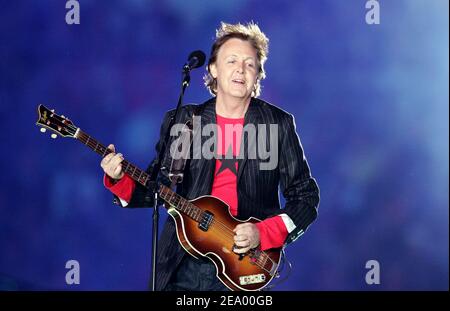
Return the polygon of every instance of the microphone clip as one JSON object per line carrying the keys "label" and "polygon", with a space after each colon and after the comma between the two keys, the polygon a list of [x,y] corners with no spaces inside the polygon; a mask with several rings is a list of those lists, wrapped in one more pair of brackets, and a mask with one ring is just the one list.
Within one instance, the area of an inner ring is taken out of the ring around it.
{"label": "microphone clip", "polygon": [[183,77],[183,86],[185,86],[189,85],[190,79],[190,72],[191,70],[202,66],[205,62],[206,56],[204,52],[200,50],[195,50],[197,51],[193,51],[188,57],[188,60],[183,67],[182,71]]}

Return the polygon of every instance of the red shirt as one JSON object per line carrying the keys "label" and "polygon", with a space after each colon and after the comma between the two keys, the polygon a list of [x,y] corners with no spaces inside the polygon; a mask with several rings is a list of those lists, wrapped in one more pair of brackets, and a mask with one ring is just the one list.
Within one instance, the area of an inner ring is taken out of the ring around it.
{"label": "red shirt", "polygon": [[238,164],[237,157],[240,151],[240,146],[244,119],[237,119],[225,118],[217,115],[218,136],[217,139],[217,155],[219,156],[216,162],[211,195],[219,198],[225,202],[230,206],[230,211],[233,216],[237,216],[238,206],[237,183]]}

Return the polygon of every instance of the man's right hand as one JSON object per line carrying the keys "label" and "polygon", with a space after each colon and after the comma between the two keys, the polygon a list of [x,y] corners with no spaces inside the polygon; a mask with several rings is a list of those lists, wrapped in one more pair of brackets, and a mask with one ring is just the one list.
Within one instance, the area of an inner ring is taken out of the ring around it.
{"label": "man's right hand", "polygon": [[116,154],[115,152],[115,148],[113,144],[110,144],[107,148],[112,151],[112,152],[105,156],[102,160],[100,164],[106,175],[107,175],[111,178],[117,180],[121,179],[124,176],[124,172],[122,170],[122,166],[121,162],[125,159],[121,153]]}

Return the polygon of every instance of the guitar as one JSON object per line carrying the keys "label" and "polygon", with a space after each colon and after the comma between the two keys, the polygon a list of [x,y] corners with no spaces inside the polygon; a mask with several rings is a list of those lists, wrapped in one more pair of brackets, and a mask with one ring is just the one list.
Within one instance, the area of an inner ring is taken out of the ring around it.
{"label": "guitar", "polygon": [[[230,214],[228,205],[216,197],[210,196],[203,196],[192,200],[188,200],[182,197],[163,184],[157,184],[157,190],[159,195],[164,201],[169,214],[175,222],[178,240],[184,249],[191,255],[197,259],[201,256],[209,258],[216,265],[216,275],[222,283],[232,290],[254,291],[263,289],[277,276],[281,257],[281,249],[273,249],[262,251],[257,248],[249,250],[246,254],[237,254],[233,252],[234,244],[234,235],[233,230],[239,223],[248,222],[256,223],[261,221],[255,218],[250,218],[244,222],[235,218]],[[38,105],[38,112],[39,120],[35,123],[41,127],[41,132],[45,132],[47,128],[53,132],[51,137],[56,139],[57,135],[64,137],[70,137],[78,140],[103,157],[112,152],[102,144],[73,124],[68,118],[56,114],[54,110],[50,110],[42,105]],[[150,184],[150,175],[124,159],[121,168],[136,182],[147,188]]]}

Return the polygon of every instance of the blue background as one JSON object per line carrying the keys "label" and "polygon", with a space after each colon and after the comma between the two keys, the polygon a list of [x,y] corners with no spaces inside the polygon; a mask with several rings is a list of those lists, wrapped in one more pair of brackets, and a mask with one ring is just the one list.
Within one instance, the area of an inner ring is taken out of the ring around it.
{"label": "blue background", "polygon": [[[110,193],[103,187],[99,156],[72,139],[52,139],[35,125],[37,104],[42,103],[69,117],[78,126],[105,144],[112,142],[131,161],[144,168],[154,155],[154,147],[163,113],[176,105],[181,67],[192,50],[201,49],[208,53],[219,22],[257,22],[270,39],[270,51],[262,98],[294,114],[308,161],[321,189],[319,216],[308,232],[286,250],[294,268],[288,280],[276,290],[448,290],[448,247],[449,175],[448,114],[449,90],[448,0],[401,0],[381,1],[381,25],[368,25],[365,21],[365,0],[335,1],[329,0],[277,1],[234,0],[223,1],[179,0],[151,1],[80,1],[81,25],[66,25],[65,1],[47,1],[2,1],[0,11],[1,184],[0,189],[0,289],[63,290],[145,290],[150,273],[151,209],[123,210],[112,204]],[[209,96],[201,81],[205,70],[196,69],[185,98],[186,102],[200,103]],[[72,258],[81,264],[81,285],[65,284],[65,263]],[[380,263],[381,285],[366,285],[366,262],[372,258]]]}

